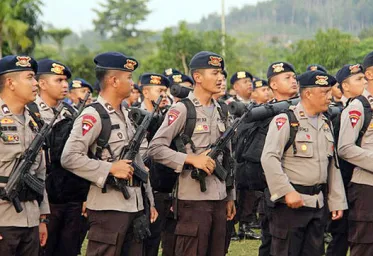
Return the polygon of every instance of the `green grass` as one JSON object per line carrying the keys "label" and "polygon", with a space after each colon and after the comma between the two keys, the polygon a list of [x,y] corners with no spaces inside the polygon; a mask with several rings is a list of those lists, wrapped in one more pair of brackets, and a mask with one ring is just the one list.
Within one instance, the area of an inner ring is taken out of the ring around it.
{"label": "green grass", "polygon": [[[241,241],[231,242],[228,255],[233,256],[257,256],[258,254],[258,249],[260,244],[260,240],[243,240]],[[82,255],[86,255],[86,249],[88,240],[86,239],[83,245],[82,251]],[[159,256],[162,256],[161,252],[160,250]]]}

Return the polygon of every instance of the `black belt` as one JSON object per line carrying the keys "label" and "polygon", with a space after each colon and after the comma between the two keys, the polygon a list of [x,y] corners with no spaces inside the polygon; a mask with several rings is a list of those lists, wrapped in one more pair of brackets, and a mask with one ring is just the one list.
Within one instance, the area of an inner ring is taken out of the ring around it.
{"label": "black belt", "polygon": [[323,194],[326,190],[326,184],[318,184],[311,186],[306,186],[294,184],[292,184],[292,185],[296,191],[302,194],[311,195],[315,195],[321,193],[319,192],[323,192]]}

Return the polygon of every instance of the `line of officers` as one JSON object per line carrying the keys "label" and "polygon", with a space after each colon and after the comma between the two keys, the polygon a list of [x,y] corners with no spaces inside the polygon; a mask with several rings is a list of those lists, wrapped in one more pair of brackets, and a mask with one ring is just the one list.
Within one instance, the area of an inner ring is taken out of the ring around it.
{"label": "line of officers", "polygon": [[[85,236],[83,216],[88,216],[89,229],[87,255],[157,255],[161,239],[163,255],[225,255],[228,251],[232,225],[236,212],[236,192],[234,188],[227,191],[226,184],[214,175],[215,161],[208,156],[208,147],[222,135],[229,124],[221,118],[222,98],[227,102],[234,100],[259,104],[286,100],[299,95],[300,101],[292,110],[299,124],[293,147],[285,151],[285,146],[290,137],[291,124],[287,114],[276,115],[270,124],[261,159],[270,195],[270,201],[276,205],[270,209],[260,193],[250,190],[238,191],[238,218],[245,236],[263,239],[258,255],[324,255],[324,234],[327,222],[333,237],[326,255],[345,255],[350,247],[350,255],[373,255],[373,237],[369,231],[373,230],[373,206],[368,200],[372,191],[373,181],[371,162],[373,146],[373,125],[372,121],[363,135],[361,145],[357,147],[356,142],[365,119],[363,104],[357,100],[347,101],[361,94],[372,104],[373,100],[373,53],[368,54],[361,65],[345,65],[334,78],[321,65],[310,65],[307,72],[297,76],[293,66],[285,62],[274,62],[268,68],[267,81],[256,79],[247,71],[237,72],[231,78],[235,96],[226,97],[226,75],[223,57],[215,53],[204,51],[196,54],[189,64],[192,78],[171,69],[162,74],[145,74],[140,77],[139,86],[133,87],[132,73],[138,66],[138,60],[116,52],[101,53],[95,57],[95,71],[100,91],[97,101],[107,112],[112,124],[111,136],[100,160],[91,156],[98,150],[97,142],[102,126],[101,117],[93,107],[87,107],[76,119],[61,156],[62,167],[91,183],[86,199],[60,204],[50,201],[46,191],[42,202],[21,201],[24,211],[17,213],[11,203],[4,198],[0,202],[0,255],[78,255]],[[11,55],[0,59],[0,117],[1,131],[8,139],[0,139],[0,186],[4,187],[14,165],[37,133],[37,129],[26,105],[35,101],[44,122],[50,121],[54,114],[54,108],[68,95],[75,107],[87,92],[93,91],[92,86],[83,79],[75,79],[68,85],[71,72],[67,66],[57,61],[46,59],[36,62],[32,57]],[[192,136],[193,148],[187,145],[186,152],[178,152],[170,148],[171,141],[184,130],[187,119],[187,107],[174,98],[162,124],[150,142],[144,141],[140,155],[133,161],[144,169],[143,155],[178,172],[178,190],[171,194],[152,190],[150,182],[127,186],[131,198],[125,199],[121,192],[105,185],[108,175],[127,180],[133,179],[134,170],[129,160],[117,160],[121,150],[130,140],[136,131],[128,116],[128,106],[136,105],[140,90],[143,100],[140,107],[150,112],[154,108],[152,102],[163,94],[162,109],[171,104],[166,90],[174,83],[195,88],[188,96],[196,109],[196,125]],[[144,211],[143,200],[145,193],[150,202],[151,237],[144,241],[135,239],[133,221]],[[340,132],[337,148],[331,125],[324,113],[332,102],[346,106],[341,115]],[[336,150],[340,157],[356,165],[350,183],[344,184],[336,159]],[[42,150],[29,173],[45,181],[46,175],[45,156]],[[201,192],[199,183],[191,177],[192,167],[207,173],[206,182],[207,192]],[[251,232],[256,216],[255,204],[261,200],[261,237]]]}

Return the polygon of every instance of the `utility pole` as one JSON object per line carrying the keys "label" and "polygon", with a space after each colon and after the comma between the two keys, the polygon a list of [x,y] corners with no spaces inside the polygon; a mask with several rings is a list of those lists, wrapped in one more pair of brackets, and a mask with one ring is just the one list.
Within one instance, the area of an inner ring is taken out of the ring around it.
{"label": "utility pole", "polygon": [[226,32],[225,23],[225,0],[221,0],[221,28],[222,38],[221,36],[222,51],[221,53],[224,58],[225,56],[225,36]]}

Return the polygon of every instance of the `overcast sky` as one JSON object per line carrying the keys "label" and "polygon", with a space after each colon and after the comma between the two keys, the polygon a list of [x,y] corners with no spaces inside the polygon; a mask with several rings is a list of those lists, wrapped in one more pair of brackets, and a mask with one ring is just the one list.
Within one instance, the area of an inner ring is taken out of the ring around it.
{"label": "overcast sky", "polygon": [[[208,15],[208,14],[221,11],[221,0],[150,0],[149,7],[151,14],[149,14],[147,19],[140,27],[144,29],[157,30],[161,30],[166,27],[177,25],[179,21],[184,20],[191,22],[197,22],[203,17]],[[57,28],[64,28],[68,27],[76,32],[93,28],[92,21],[95,17],[95,15],[91,8],[97,8],[99,2],[105,2],[105,0],[65,0],[61,1],[51,0],[44,0],[43,15],[43,21],[50,23]],[[262,0],[225,0],[225,5],[226,13],[233,7],[239,7],[248,4],[254,4]]]}

